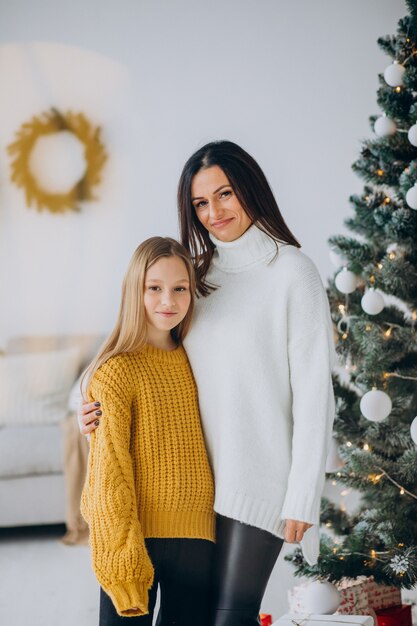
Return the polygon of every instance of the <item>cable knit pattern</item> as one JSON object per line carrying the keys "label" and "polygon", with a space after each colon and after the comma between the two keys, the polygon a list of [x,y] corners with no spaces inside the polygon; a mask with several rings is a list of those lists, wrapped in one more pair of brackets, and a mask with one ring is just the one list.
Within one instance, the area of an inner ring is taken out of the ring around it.
{"label": "cable knit pattern", "polygon": [[198,386],[202,421],[216,483],[215,511],[225,516],[264,529],[283,538],[285,519],[305,521],[314,525],[305,534],[301,544],[305,558],[311,565],[317,561],[319,550],[318,524],[321,494],[325,476],[325,464],[334,415],[334,400],[331,373],[335,358],[331,317],[326,292],[314,263],[295,246],[276,243],[253,224],[238,240],[224,243],[211,236],[216,248],[207,280],[219,288],[206,297],[198,299],[193,325],[185,344]]}
{"label": "cable knit pattern", "polygon": [[95,374],[90,386],[90,401],[101,401],[103,414],[99,428],[92,434],[87,478],[82,495],[81,511],[89,525],[93,567],[100,584],[112,600],[120,616],[133,607],[139,607],[138,615],[148,613],[148,591],[153,581],[153,568],[144,543],[145,537],[198,538],[214,541],[213,481],[200,424],[197,391],[185,351],[180,347],[172,351],[166,351],[147,345],[138,353],[121,354],[108,360]]}

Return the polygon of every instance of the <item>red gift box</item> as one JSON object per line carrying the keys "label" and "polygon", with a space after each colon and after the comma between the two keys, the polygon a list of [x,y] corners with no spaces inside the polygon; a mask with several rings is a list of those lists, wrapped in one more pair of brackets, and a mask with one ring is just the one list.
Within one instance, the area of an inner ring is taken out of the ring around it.
{"label": "red gift box", "polygon": [[376,610],[377,620],[378,626],[412,626],[411,605],[404,605],[400,606],[387,609]]}
{"label": "red gift box", "polygon": [[261,626],[272,626],[272,615],[268,614],[261,614],[259,615],[261,622]]}

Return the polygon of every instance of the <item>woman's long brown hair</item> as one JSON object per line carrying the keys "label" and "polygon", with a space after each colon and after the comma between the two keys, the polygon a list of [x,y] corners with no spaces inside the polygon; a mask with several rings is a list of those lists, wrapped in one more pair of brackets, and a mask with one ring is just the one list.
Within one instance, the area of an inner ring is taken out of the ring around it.
{"label": "woman's long brown hair", "polygon": [[182,243],[192,256],[196,266],[198,292],[205,297],[215,287],[206,282],[205,278],[210,266],[215,247],[209,237],[209,233],[199,221],[192,203],[191,187],[193,178],[200,170],[214,166],[220,167],[226,176],[244,210],[255,224],[275,241],[299,247],[301,246],[286,224],[267,180],[259,165],[248,153],[235,143],[228,141],[215,141],[207,144],[194,153],[185,164],[178,184],[178,208],[181,238]]}

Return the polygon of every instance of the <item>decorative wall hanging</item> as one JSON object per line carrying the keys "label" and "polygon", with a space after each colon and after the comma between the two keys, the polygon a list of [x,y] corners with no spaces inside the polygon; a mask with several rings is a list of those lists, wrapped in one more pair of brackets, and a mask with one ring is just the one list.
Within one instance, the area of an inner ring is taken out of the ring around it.
{"label": "decorative wall hanging", "polygon": [[[92,190],[101,180],[102,167],[108,157],[101,139],[101,128],[92,124],[83,113],[74,113],[69,111],[64,114],[53,108],[49,111],[41,113],[22,125],[16,134],[16,140],[6,148],[12,157],[11,170],[11,181],[25,190],[26,202],[29,207],[35,204],[38,211],[46,209],[54,213],[61,213],[67,210],[80,211],[80,201],[98,200]],[[50,165],[45,168],[45,160],[41,155],[51,151],[51,138],[55,145],[55,154],[57,145],[61,147],[57,150],[64,159],[55,158],[55,164],[59,166],[55,173]]]}

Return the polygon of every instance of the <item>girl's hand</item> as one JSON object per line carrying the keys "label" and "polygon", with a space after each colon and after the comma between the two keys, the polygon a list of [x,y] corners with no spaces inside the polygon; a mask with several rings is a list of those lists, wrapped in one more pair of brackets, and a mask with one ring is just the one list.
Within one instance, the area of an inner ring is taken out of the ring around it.
{"label": "girl's hand", "polygon": [[284,535],[285,541],[289,543],[299,543],[302,539],[305,532],[313,525],[308,523],[291,519],[286,521]]}
{"label": "girl's hand", "polygon": [[88,437],[89,437],[90,433],[98,427],[100,422],[99,419],[102,414],[99,401],[92,403],[84,403],[80,405],[77,412],[77,416],[80,433]]}

